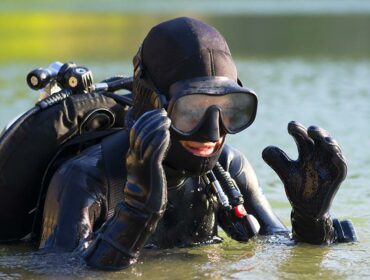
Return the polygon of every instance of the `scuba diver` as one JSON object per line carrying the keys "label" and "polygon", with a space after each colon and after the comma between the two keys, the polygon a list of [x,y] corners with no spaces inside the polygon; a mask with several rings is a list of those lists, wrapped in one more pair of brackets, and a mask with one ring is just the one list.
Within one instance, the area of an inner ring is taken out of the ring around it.
{"label": "scuba diver", "polygon": [[300,242],[315,244],[326,244],[356,241],[356,235],[351,222],[333,219],[329,213],[331,203],[346,174],[346,163],[338,143],[323,129],[311,126],[307,129],[297,122],[288,123],[288,131],[297,144],[299,155],[298,160],[291,160],[280,148],[269,146],[263,152],[263,158],[277,173],[283,182],[291,207],[292,233],[287,229],[272,210],[258,183],[256,175],[250,163],[240,152],[224,142],[228,134],[235,134],[249,127],[255,119],[257,107],[257,96],[253,91],[242,85],[226,41],[216,29],[196,19],[181,17],[161,23],[151,29],[134,58],[133,103],[125,116],[125,128],[105,137],[102,142],[89,147],[76,156],[66,159],[52,176],[47,192],[43,211],[40,248],[44,251],[63,252],[74,251],[80,254],[89,266],[106,270],[116,270],[124,268],[136,262],[142,247],[168,248],[220,242],[218,225],[233,239],[244,242],[256,235],[282,235]]}

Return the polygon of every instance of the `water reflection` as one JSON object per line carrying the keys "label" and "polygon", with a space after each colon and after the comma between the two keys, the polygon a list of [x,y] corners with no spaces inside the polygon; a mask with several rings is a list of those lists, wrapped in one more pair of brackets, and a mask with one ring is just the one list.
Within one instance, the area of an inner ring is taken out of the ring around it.
{"label": "water reflection", "polygon": [[300,279],[305,280],[318,278],[319,279],[343,279],[347,278],[334,270],[323,267],[323,262],[325,258],[330,251],[330,247],[311,246],[306,244],[298,244],[290,249],[289,255],[279,264],[278,273],[282,278],[287,279]]}
{"label": "water reflection", "polygon": [[[333,60],[267,59],[261,60],[237,60],[240,76],[259,93],[260,105],[256,123],[245,131],[228,139],[229,143],[242,151],[253,164],[262,185],[277,214],[288,224],[290,208],[284,193],[283,187],[276,174],[263,163],[260,153],[265,146],[272,144],[282,147],[293,158],[297,151],[293,140],[285,131],[286,123],[292,119],[298,120],[307,125],[314,123],[321,125],[328,129],[341,144],[349,163],[348,177],[336,196],[332,209],[336,217],[352,219],[360,237],[360,244],[344,244],[328,247],[321,247],[305,245],[295,247],[260,240],[245,244],[241,244],[226,238],[226,243],[195,248],[145,252],[137,265],[124,271],[116,273],[106,273],[87,270],[84,266],[75,265],[72,258],[42,257],[37,258],[21,247],[0,246],[0,271],[4,273],[0,278],[15,279],[30,277],[34,279],[45,279],[52,277],[57,277],[56,273],[71,279],[85,278],[110,279],[136,279],[141,277],[153,279],[159,279],[174,275],[174,279],[204,278],[225,279],[265,279],[294,278],[302,272],[307,277],[326,279],[343,278],[351,274],[368,276],[370,242],[369,237],[369,223],[370,219],[367,200],[370,194],[368,186],[369,178],[369,161],[370,142],[363,139],[368,139],[368,121],[370,114],[369,102],[370,91],[366,77],[370,74],[370,61]],[[28,63],[0,67],[0,71],[2,79],[0,101],[1,122],[5,122],[31,105],[37,94],[32,96],[25,83],[25,73],[36,65]],[[118,73],[129,73],[132,67],[130,62],[91,62],[84,65],[91,68],[98,79]],[[25,106],[26,100],[30,105]]]}

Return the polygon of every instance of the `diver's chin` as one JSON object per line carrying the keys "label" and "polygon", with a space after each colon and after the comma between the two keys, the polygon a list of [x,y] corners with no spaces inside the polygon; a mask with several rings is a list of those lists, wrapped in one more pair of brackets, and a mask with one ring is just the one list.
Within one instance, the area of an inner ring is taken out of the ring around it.
{"label": "diver's chin", "polygon": [[185,140],[180,141],[181,145],[189,152],[195,156],[202,157],[210,157],[217,153],[221,147],[223,142],[223,137],[216,142],[201,142]]}

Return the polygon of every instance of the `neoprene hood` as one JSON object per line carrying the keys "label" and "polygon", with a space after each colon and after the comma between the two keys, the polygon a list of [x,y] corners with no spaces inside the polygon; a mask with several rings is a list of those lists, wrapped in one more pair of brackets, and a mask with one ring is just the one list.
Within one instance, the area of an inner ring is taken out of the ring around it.
{"label": "neoprene hood", "polygon": [[[170,86],[176,82],[199,77],[211,77],[220,76],[228,78],[236,83],[238,81],[236,67],[234,63],[228,46],[222,35],[213,27],[193,18],[182,17],[163,22],[153,27],[145,38],[137,54],[134,58],[134,68],[135,66],[133,91],[134,97],[133,116],[136,120],[145,112],[160,107],[170,99],[169,92]],[[171,146],[164,163],[175,169],[181,169],[183,173],[198,175],[203,174],[212,169],[217,161],[222,150],[222,146],[208,157],[201,157],[193,155],[180,144],[179,140],[205,141],[215,141],[215,138],[224,137],[226,133],[219,128],[217,122],[211,119],[207,123],[215,124],[215,127],[204,127],[195,136],[179,136],[171,130]],[[218,113],[207,114],[206,118],[218,118]],[[207,135],[209,131],[214,135]]]}

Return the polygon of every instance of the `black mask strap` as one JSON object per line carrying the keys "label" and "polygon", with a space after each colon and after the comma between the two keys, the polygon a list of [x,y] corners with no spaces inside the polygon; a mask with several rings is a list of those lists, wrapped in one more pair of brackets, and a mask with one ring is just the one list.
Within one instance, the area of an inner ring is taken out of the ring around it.
{"label": "black mask strap", "polygon": [[133,84],[134,94],[134,106],[133,114],[135,119],[139,118],[144,112],[155,109],[166,108],[168,102],[166,96],[159,91],[152,80],[142,61],[141,54],[142,48],[140,47],[137,53],[134,57],[133,61],[134,69],[134,80]]}

